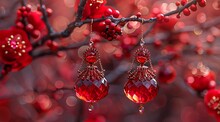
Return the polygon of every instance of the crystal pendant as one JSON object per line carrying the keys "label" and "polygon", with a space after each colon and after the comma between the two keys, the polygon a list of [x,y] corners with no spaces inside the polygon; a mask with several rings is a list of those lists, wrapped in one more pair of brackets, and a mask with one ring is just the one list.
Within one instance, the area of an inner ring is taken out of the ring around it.
{"label": "crystal pendant", "polygon": [[[129,99],[134,102],[140,104],[139,111],[141,113],[143,113],[144,109],[145,108],[141,105],[148,102],[155,98],[158,92],[158,86],[157,82],[154,77],[155,77],[155,74],[152,68],[151,62],[150,59],[150,55],[147,49],[146,49],[142,47],[141,48],[137,50],[135,58],[136,60],[140,65],[135,68],[134,71],[130,71],[129,74],[128,80],[125,85],[124,88],[124,92]],[[148,62],[150,63],[150,67],[148,67],[144,65],[147,61]]]}
{"label": "crystal pendant", "polygon": [[79,73],[77,81],[75,82],[75,86],[76,96],[80,99],[86,102],[88,102],[90,103],[89,107],[89,111],[92,111],[93,109],[93,103],[98,101],[107,96],[108,92],[109,86],[106,79],[105,79],[103,71],[100,71],[96,65],[95,67],[95,63],[99,61],[97,53],[98,53],[96,49],[92,47],[89,47],[84,54],[84,59],[87,63],[88,64],[85,69],[84,68],[81,72],[80,70]]}

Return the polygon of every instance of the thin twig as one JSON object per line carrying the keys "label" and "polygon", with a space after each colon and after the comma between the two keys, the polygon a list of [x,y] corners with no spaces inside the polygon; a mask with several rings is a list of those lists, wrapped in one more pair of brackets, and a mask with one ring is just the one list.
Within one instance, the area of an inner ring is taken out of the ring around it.
{"label": "thin twig", "polygon": [[[76,27],[80,27],[85,24],[90,23],[93,21],[94,23],[96,22],[100,22],[105,20],[106,19],[111,19],[112,22],[117,23],[132,21],[136,21],[143,22],[143,24],[155,22],[158,19],[156,18],[151,18],[147,19],[141,18],[115,18],[112,16],[107,17],[105,18],[91,19],[81,20],[83,9],[86,3],[86,0],[81,0],[78,8],[77,15],[77,16],[76,20],[69,24],[65,30],[60,32],[55,33],[52,35],[48,35],[44,37],[40,40],[33,44],[33,47],[36,48],[44,44],[46,40],[51,39],[62,38],[60,37],[64,38],[68,37],[73,31]],[[196,2],[196,0],[191,0],[193,1],[189,2],[184,6],[180,7],[173,11],[169,12],[163,15],[168,16],[169,16],[174,14],[182,12],[184,9],[190,6]]]}
{"label": "thin twig", "polygon": [[48,32],[49,35],[53,33],[54,33],[54,31],[52,27],[49,22],[46,10],[46,6],[43,4],[43,0],[39,0],[40,5],[40,9],[42,13],[43,17],[43,21],[45,22]]}

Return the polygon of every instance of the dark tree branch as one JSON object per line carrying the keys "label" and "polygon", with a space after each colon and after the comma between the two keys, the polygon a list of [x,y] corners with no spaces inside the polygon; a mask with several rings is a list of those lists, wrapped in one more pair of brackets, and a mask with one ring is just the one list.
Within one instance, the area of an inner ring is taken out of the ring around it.
{"label": "dark tree branch", "polygon": [[48,33],[50,36],[53,32],[54,34],[54,31],[51,25],[50,24],[47,16],[46,7],[43,3],[43,0],[39,0],[40,6],[41,11],[43,16],[43,21],[45,22],[48,32]]}
{"label": "dark tree branch", "polygon": [[[86,2],[86,0],[81,0],[78,8],[79,8],[77,12],[77,17],[75,21],[69,24],[67,28],[64,31],[55,33],[51,35],[47,35],[40,40],[33,44],[33,47],[36,48],[39,46],[43,45],[48,39],[65,38],[69,36],[73,31],[76,27],[80,27],[85,24],[90,23],[93,21],[94,23],[96,22],[100,22],[105,20],[106,19],[111,19],[111,21],[118,24],[118,23],[132,21],[137,21],[142,23],[143,21],[143,24],[155,22],[158,19],[156,18],[145,19],[143,18],[115,18],[111,16],[104,18],[92,19],[88,19],[81,21],[82,14],[84,6],[85,6]],[[196,0],[191,0],[193,1],[189,2],[184,6],[180,7],[173,11],[169,12],[163,15],[168,16],[169,16],[174,14],[182,12],[184,9],[190,6],[196,2]],[[81,17],[79,17],[80,15]]]}
{"label": "dark tree branch", "polygon": [[[145,44],[149,45],[154,43],[155,39],[163,40],[169,37],[170,37],[171,34],[178,34],[184,32],[193,32],[195,28],[207,29],[213,26],[218,25],[220,24],[220,17],[219,17],[217,18],[216,18],[201,24],[190,26],[186,26],[182,29],[180,29],[175,31],[167,32],[157,33],[156,35],[145,38]],[[89,43],[85,40],[84,41],[76,43],[70,44],[72,45],[64,46],[60,46],[58,49],[58,51],[63,51],[67,50],[76,49],[84,45]],[[41,51],[34,53],[33,51],[32,53],[32,57],[33,55],[34,59],[49,55],[57,55],[57,53],[52,51],[48,49],[46,50]],[[155,24],[156,23],[152,23],[148,29],[144,34],[143,36],[145,37],[146,36],[150,33]],[[137,44],[137,45],[130,49],[130,51],[136,48],[139,44]]]}

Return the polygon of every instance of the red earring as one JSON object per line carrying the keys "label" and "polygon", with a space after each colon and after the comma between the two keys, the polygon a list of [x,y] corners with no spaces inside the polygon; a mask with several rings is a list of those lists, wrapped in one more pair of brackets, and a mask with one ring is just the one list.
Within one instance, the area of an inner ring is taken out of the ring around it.
{"label": "red earring", "polygon": [[[93,107],[93,103],[94,103],[100,100],[106,96],[107,96],[109,87],[107,81],[104,76],[104,70],[102,67],[100,59],[99,53],[95,47],[94,46],[92,41],[90,39],[90,45],[88,49],[84,52],[83,59],[83,65],[87,66],[79,72],[77,81],[75,82],[75,86],[74,86],[76,94],[77,97],[82,100],[90,103],[89,107],[89,111],[92,111]],[[95,65],[98,63],[99,65],[99,67]],[[84,66],[80,67],[83,68],[83,67]],[[101,71],[99,70],[100,68],[101,70]]]}
{"label": "red earring", "polygon": [[[139,66],[138,66],[134,69],[130,71],[129,70],[129,74],[128,81],[125,83],[124,88],[124,92],[129,99],[134,102],[140,104],[139,111],[141,113],[143,113],[144,109],[143,104],[148,102],[155,98],[158,92],[158,85],[156,80],[155,79],[155,73],[152,66],[150,58],[150,52],[145,48],[144,47],[143,34],[142,36],[141,43],[141,47],[136,51],[135,55],[135,59]],[[149,66],[144,65],[149,62]]]}

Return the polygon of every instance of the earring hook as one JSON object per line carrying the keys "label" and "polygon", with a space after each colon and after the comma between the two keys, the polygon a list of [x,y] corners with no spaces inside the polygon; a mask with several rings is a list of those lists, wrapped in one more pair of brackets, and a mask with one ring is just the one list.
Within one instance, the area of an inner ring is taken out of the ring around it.
{"label": "earring hook", "polygon": [[141,28],[141,35],[140,46],[142,46],[143,47],[145,43],[144,40],[143,29],[144,19],[142,17],[141,21],[141,25],[142,23]]}

